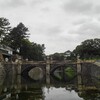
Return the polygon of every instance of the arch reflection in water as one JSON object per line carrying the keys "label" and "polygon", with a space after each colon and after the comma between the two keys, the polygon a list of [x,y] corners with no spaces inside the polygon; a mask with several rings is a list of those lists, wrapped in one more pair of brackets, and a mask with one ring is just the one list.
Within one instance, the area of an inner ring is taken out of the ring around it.
{"label": "arch reflection in water", "polygon": [[60,81],[69,81],[73,79],[74,77],[75,79],[76,74],[77,74],[75,70],[72,66],[61,66],[59,67],[60,66],[56,67],[53,71],[52,69],[51,75],[56,79]]}
{"label": "arch reflection in water", "polygon": [[[9,99],[5,99],[8,100],[68,100],[66,99],[71,100],[100,100],[100,88],[93,88],[95,89],[91,88],[95,86],[95,85],[91,87],[91,83],[89,87],[89,84],[90,83],[84,82],[86,80],[83,80],[81,81],[85,83],[79,84],[78,84],[77,80],[77,76],[74,80],[76,81],[70,82],[68,82],[56,81],[55,78],[51,77],[49,83],[46,83],[46,80],[45,80],[41,82],[42,81],[33,82],[33,81],[28,83],[28,80],[23,79],[20,75],[16,77],[12,77],[12,80],[8,81],[10,80],[6,78],[7,80],[6,79],[7,85],[4,81],[4,84],[2,84],[0,94],[0,98],[6,97],[6,94]],[[87,87],[86,83],[88,84],[88,85]],[[48,77],[50,77],[49,75]],[[1,100],[3,100],[2,98]],[[97,83],[97,80],[96,81]],[[9,83],[10,82],[12,83]]]}

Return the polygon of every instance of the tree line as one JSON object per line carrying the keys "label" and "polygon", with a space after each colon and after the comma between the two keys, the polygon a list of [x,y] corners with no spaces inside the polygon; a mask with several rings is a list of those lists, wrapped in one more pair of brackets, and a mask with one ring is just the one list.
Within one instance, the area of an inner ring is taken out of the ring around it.
{"label": "tree line", "polygon": [[0,20],[0,43],[1,45],[5,45],[11,47],[13,49],[14,53],[14,54],[18,54],[22,56],[24,60],[25,59],[34,60],[40,61],[38,60],[43,60],[44,58],[44,57],[45,53],[44,55],[45,45],[43,44],[39,44],[32,42],[29,41],[29,34],[30,36],[28,28],[22,23],[20,22],[17,26],[12,28],[10,25],[10,23],[8,19],[1,17]]}
{"label": "tree line", "polygon": [[81,59],[100,59],[100,39],[98,38],[94,38],[96,39],[88,39],[84,41],[73,50],[73,54],[75,55],[79,55]]}
{"label": "tree line", "polygon": [[53,57],[52,58],[52,59],[61,61],[62,60],[66,59],[69,60],[76,60],[78,55],[79,57],[81,57],[79,58],[84,60],[91,59],[100,59],[100,39],[98,38],[94,38],[96,39],[88,39],[82,42],[80,45],[76,46],[76,48],[72,51],[69,50],[63,53],[55,53],[49,56]]}

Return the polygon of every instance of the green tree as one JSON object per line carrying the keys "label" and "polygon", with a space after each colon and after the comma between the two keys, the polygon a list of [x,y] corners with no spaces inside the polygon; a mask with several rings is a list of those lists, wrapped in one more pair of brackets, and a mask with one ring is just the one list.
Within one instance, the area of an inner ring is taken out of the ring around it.
{"label": "green tree", "polygon": [[96,39],[98,38],[94,39],[89,39],[82,42],[81,45],[78,45],[73,52],[77,55],[79,54],[80,56],[80,58],[84,59],[95,58],[100,57],[100,39]]}
{"label": "green tree", "polygon": [[19,50],[19,54],[25,59],[28,58],[30,60],[43,60],[44,58],[44,54],[45,56],[44,51],[45,47],[43,43],[42,45],[32,42],[30,42],[28,38],[29,37],[28,28],[27,29],[23,23],[20,23],[15,27],[11,29],[11,27],[9,27],[10,24],[7,19],[3,18],[0,18],[0,43],[2,43],[10,47],[16,52],[13,53],[18,53]]}
{"label": "green tree", "polygon": [[1,17],[0,20],[0,42],[1,44],[5,44],[4,38],[5,38],[7,34],[8,36],[8,32],[9,33],[11,29],[10,24],[8,19]]}
{"label": "green tree", "polygon": [[31,43],[28,39],[24,39],[22,42],[21,50],[20,51],[21,56],[22,55],[24,59],[28,58],[30,60],[38,60],[36,61],[40,60],[44,60],[43,54],[44,56],[44,50],[45,48],[43,44],[42,45],[32,42]]}
{"label": "green tree", "polygon": [[19,51],[20,51],[22,44],[23,40],[28,38],[29,33],[28,35],[27,31],[28,33],[28,28],[25,27],[23,23],[19,23],[16,28],[15,26],[10,33],[6,38],[7,41],[10,41],[8,45],[16,51],[19,49]]}
{"label": "green tree", "polygon": [[49,55],[51,56],[53,60],[57,60],[60,61],[64,60],[65,56],[64,53],[54,53],[53,55]]}
{"label": "green tree", "polygon": [[22,45],[20,49],[20,53],[24,60],[25,59],[27,58],[30,59],[30,57],[32,46],[31,42],[27,39],[23,39],[22,41]]}
{"label": "green tree", "polygon": [[44,60],[44,51],[45,47],[44,44],[40,45],[41,44],[37,44],[33,42],[32,43],[32,52],[33,56],[32,56],[34,60]]}

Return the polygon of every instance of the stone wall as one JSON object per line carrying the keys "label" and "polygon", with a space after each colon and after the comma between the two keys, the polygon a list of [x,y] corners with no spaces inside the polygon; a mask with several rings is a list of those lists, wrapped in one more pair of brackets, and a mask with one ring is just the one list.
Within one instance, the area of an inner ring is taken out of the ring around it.
{"label": "stone wall", "polygon": [[0,87],[2,85],[5,77],[5,71],[2,64],[0,62]]}
{"label": "stone wall", "polygon": [[100,78],[100,67],[92,63],[86,63],[82,64],[82,75],[95,77],[96,78]]}
{"label": "stone wall", "polygon": [[8,76],[12,76],[18,74],[18,64],[16,63],[17,64],[9,63],[4,63],[3,66],[7,77]]}

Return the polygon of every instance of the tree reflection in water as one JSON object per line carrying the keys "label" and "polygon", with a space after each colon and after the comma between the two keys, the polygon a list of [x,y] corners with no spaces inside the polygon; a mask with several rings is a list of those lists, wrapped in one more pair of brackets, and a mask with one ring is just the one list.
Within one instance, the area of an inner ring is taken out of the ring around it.
{"label": "tree reflection in water", "polygon": [[[100,84],[100,80],[91,77],[81,76],[80,75],[81,80],[81,84],[78,83],[80,83],[77,76],[68,81],[64,80],[59,80],[55,78],[50,76],[51,75],[47,75],[47,78],[50,78],[49,81],[46,79],[44,81],[44,79],[40,81],[40,80],[33,82],[35,81],[28,81],[24,78],[19,75],[20,76],[7,77],[5,81],[3,83],[3,79],[0,80],[0,100],[7,98],[9,98],[5,100],[100,100]],[[89,84],[86,78],[90,78],[91,82]],[[94,83],[91,83],[92,82]]]}

